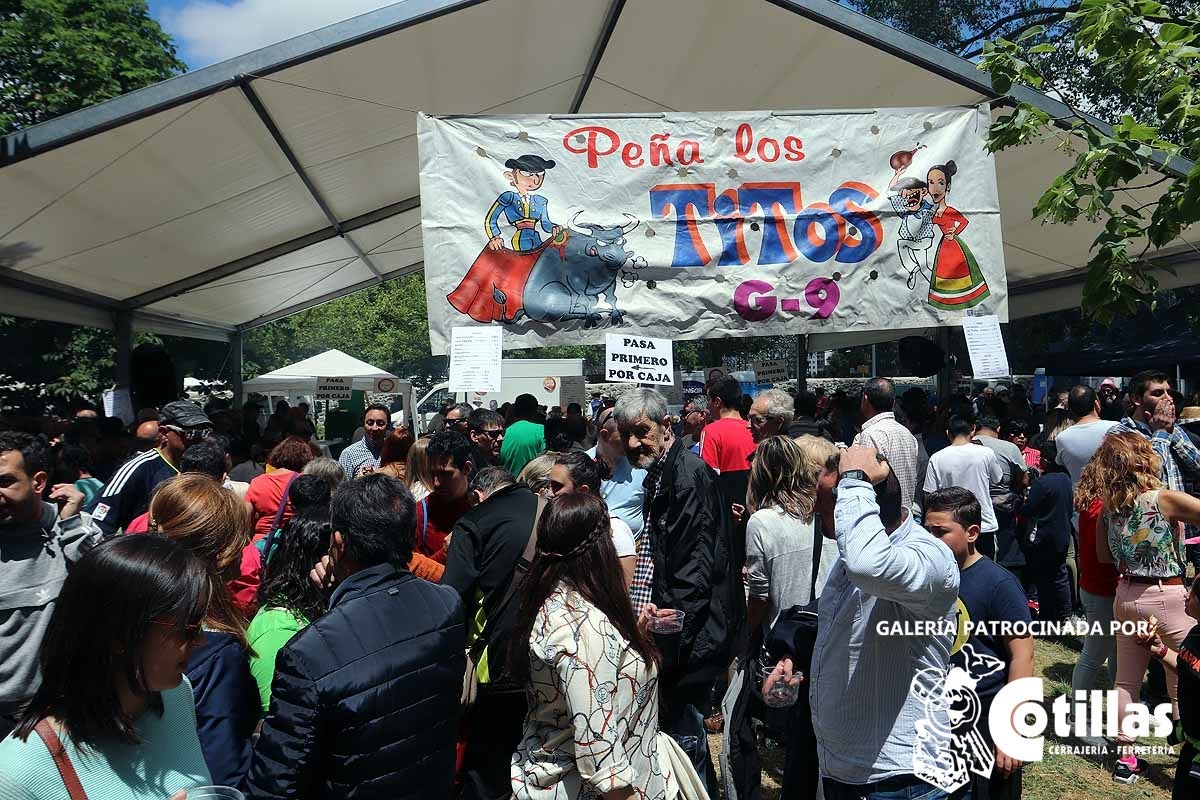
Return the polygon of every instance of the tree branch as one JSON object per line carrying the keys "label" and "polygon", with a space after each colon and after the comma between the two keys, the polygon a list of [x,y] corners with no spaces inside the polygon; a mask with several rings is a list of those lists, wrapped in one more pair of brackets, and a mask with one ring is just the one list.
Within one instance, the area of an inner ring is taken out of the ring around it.
{"label": "tree branch", "polygon": [[[1034,20],[1030,25],[1039,24],[1048,21],[1050,17],[1062,17],[1079,9],[1079,4],[1072,5],[1060,8],[1052,8],[1034,9],[1017,12],[1002,18],[988,28],[972,37],[961,41],[957,44],[956,49],[959,53],[969,45],[991,36],[1008,24],[1015,21],[1035,17],[1046,17],[1047,19]],[[964,57],[973,57],[969,55]]]}

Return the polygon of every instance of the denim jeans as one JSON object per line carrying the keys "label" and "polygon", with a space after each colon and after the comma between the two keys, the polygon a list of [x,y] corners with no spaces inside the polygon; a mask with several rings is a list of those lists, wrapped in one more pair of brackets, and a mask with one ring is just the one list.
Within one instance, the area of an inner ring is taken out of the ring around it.
{"label": "denim jeans", "polygon": [[965,797],[968,790],[967,786],[951,795],[939,788],[927,783],[912,775],[899,776],[875,783],[860,785],[845,784],[829,778],[823,778],[823,791],[825,800],[945,800],[952,797]]}
{"label": "denim jeans", "polygon": [[710,796],[715,793],[719,795],[719,787],[708,744],[707,733],[704,727],[704,715],[696,705],[685,703],[679,705],[677,710],[669,721],[662,725],[662,730],[672,737],[688,757]]}
{"label": "denim jeans", "polygon": [[[1084,609],[1089,632],[1084,638],[1083,647],[1072,674],[1072,691],[1088,691],[1096,688],[1096,678],[1100,668],[1106,661],[1111,686],[1116,687],[1116,650],[1115,637],[1109,633],[1114,618],[1113,597],[1093,594],[1080,587],[1079,593]],[[1090,629],[1098,623],[1106,632],[1102,635],[1090,633]]]}

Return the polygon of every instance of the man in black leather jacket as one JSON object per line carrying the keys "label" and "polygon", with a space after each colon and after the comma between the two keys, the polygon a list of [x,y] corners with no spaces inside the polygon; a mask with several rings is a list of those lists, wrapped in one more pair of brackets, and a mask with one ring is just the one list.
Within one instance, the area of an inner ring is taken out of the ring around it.
{"label": "man in black leather jacket", "polygon": [[330,504],[333,532],[325,572],[335,580],[328,611],[294,637],[278,654],[270,708],[257,744],[246,788],[250,799],[274,798],[387,800],[450,797],[454,778],[460,694],[465,666],[465,630],[462,606],[457,591],[416,578],[405,567],[411,556],[414,505],[411,494],[398,480],[379,473],[342,483]]}
{"label": "man in black leather jacket", "polygon": [[741,574],[744,548],[734,545],[730,503],[718,486],[717,475],[699,456],[684,448],[672,433],[664,396],[651,389],[635,389],[624,394],[613,409],[629,460],[635,467],[647,469],[645,504],[647,522],[638,541],[638,561],[631,595],[636,607],[648,596],[652,608],[684,611],[682,632],[655,635],[663,660],[660,668],[661,726],[685,749],[712,795],[718,792],[702,719],[715,679],[728,667],[744,633],[746,613]]}

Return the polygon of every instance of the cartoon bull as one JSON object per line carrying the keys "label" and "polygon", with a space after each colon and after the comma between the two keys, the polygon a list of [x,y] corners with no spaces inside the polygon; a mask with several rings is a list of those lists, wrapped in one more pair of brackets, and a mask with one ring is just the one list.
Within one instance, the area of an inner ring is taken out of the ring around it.
{"label": "cartoon bull", "polygon": [[[570,233],[563,247],[548,247],[541,252],[530,274],[523,293],[524,314],[533,321],[554,322],[577,319],[584,320],[584,328],[598,327],[607,315],[610,325],[620,324],[626,312],[616,306],[615,284],[617,276],[622,267],[636,256],[625,248],[627,236],[640,222],[626,213],[630,221],[621,226],[607,226],[575,223],[578,212],[569,224]],[[611,308],[598,308],[601,294],[606,297]]]}
{"label": "cartoon bull", "polygon": [[[522,319],[544,322],[583,320],[585,328],[598,327],[607,317],[609,324],[620,324],[626,312],[616,306],[615,282],[623,266],[632,261],[643,261],[625,249],[626,237],[640,222],[627,213],[628,222],[620,226],[576,224],[579,212],[572,219],[568,230],[558,229],[553,238],[528,251],[484,248],[456,288],[446,297],[455,309],[479,322],[515,323]],[[605,296],[608,305],[600,306],[600,295]]]}

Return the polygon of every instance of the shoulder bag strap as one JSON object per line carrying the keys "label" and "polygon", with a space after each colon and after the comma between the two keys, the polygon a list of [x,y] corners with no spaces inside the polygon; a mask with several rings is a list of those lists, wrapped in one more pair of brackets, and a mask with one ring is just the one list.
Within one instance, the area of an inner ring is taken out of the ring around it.
{"label": "shoulder bag strap", "polygon": [[292,485],[301,474],[295,471],[286,484],[278,507],[273,518],[272,524],[267,536],[266,543],[263,549],[265,559],[269,557],[273,552],[279,533],[283,516],[290,502],[289,493]]}
{"label": "shoulder bag strap", "polygon": [[426,547],[427,532],[428,526],[428,515],[429,517],[427,498],[423,498],[420,502],[421,515],[422,519],[422,526],[420,542],[422,548]]}
{"label": "shoulder bag strap", "polygon": [[536,510],[532,528],[528,541],[504,595],[497,606],[494,614],[488,617],[483,628],[470,649],[471,657],[477,661],[488,642],[494,621],[502,617],[504,612],[514,596],[533,559],[536,549],[538,523],[547,504],[546,498],[538,496]]}
{"label": "shoulder bag strap", "polygon": [[62,779],[70,800],[87,800],[86,794],[62,743],[54,729],[47,719],[43,718],[36,725],[34,730],[40,737],[50,753]]}

